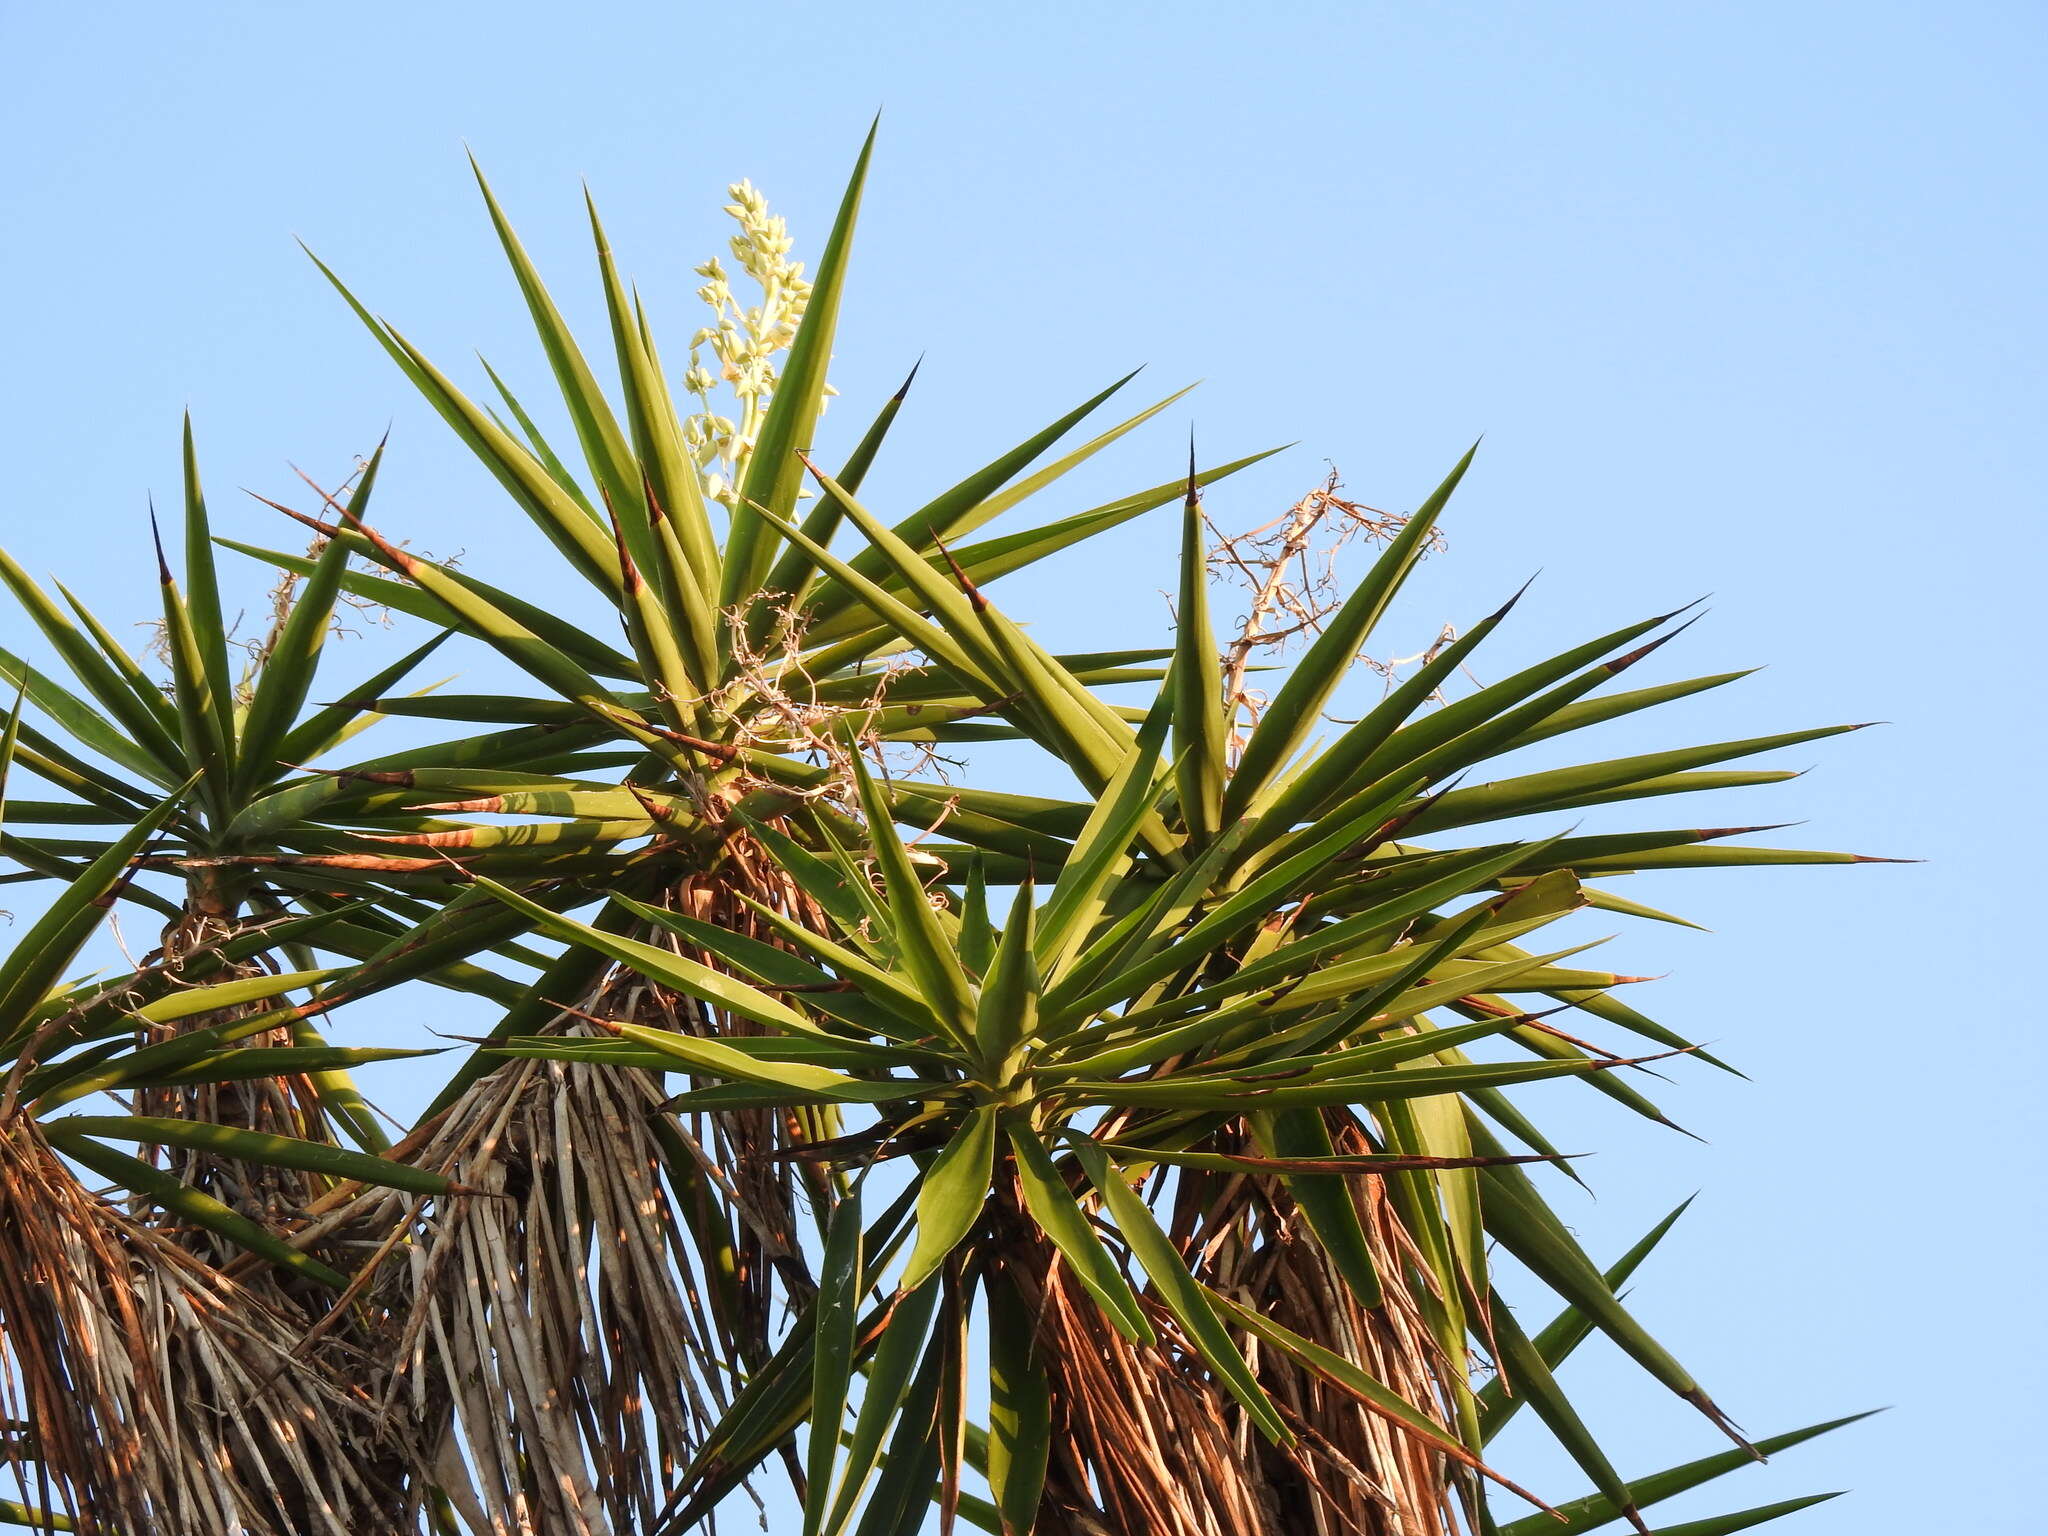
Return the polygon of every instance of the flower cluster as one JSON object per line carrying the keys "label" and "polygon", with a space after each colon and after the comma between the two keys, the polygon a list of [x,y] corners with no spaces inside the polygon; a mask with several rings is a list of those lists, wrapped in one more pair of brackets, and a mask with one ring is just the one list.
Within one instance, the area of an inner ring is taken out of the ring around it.
{"label": "flower cluster", "polygon": [[[696,291],[715,317],[692,337],[685,385],[701,408],[684,423],[687,445],[706,476],[707,497],[731,505],[778,379],[777,357],[792,344],[811,292],[803,264],[789,258],[793,243],[782,217],[770,214],[765,197],[747,180],[730,185],[724,212],[740,226],[728,245],[739,270],[759,291],[759,303],[744,305],[735,295],[727,268],[716,256],[693,269],[706,282]],[[731,401],[713,399],[722,384],[730,390]]]}

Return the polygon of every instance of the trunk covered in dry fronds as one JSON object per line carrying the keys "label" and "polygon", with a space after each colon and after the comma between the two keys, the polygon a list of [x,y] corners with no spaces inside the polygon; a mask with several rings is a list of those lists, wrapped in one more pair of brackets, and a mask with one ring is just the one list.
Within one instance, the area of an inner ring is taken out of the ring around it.
{"label": "trunk covered in dry fronds", "polygon": [[[1248,1196],[1262,1230],[1260,1243],[1237,1256],[1234,1275],[1218,1275],[1209,1282],[1291,1331],[1347,1359],[1454,1435],[1442,1399],[1442,1357],[1402,1276],[1416,1273],[1407,1260],[1412,1246],[1374,1180],[1361,1182],[1364,1226],[1385,1291],[1381,1306],[1364,1308],[1306,1229],[1300,1212],[1276,1180],[1260,1179]],[[1276,1501],[1289,1512],[1282,1529],[1324,1536],[1363,1531],[1376,1536],[1438,1536],[1454,1529],[1450,1499],[1456,1484],[1443,1451],[1275,1352],[1253,1350],[1262,1381],[1304,1438],[1299,1456],[1266,1450],[1261,1463]]]}
{"label": "trunk covered in dry fronds", "polygon": [[476,1497],[493,1530],[576,1533],[581,1536],[645,1529],[680,1464],[688,1459],[705,1418],[724,1404],[702,1394],[723,1391],[720,1374],[704,1367],[722,1351],[696,1304],[702,1296],[650,1116],[662,1096],[645,1076],[572,1063],[518,1061],[480,1081],[451,1108],[416,1160],[445,1171],[468,1190],[421,1214],[403,1261],[380,1289],[402,1289],[409,1306],[389,1407],[425,1427],[450,1413],[476,1480]]}
{"label": "trunk covered in dry fronds", "polygon": [[1051,1458],[1037,1529],[1046,1536],[1114,1536],[1140,1530],[1171,1536],[1286,1536],[1280,1510],[1267,1494],[1256,1448],[1229,1398],[1188,1356],[1165,1345],[1137,1346],[1118,1333],[1063,1266],[1051,1267],[1036,1298],[1022,1281],[1017,1289],[1040,1306],[1038,1340],[1052,1402]]}
{"label": "trunk covered in dry fronds", "polygon": [[[1465,1369],[1466,1361],[1448,1362],[1432,1336],[1415,1285],[1427,1285],[1426,1272],[1380,1178],[1352,1179],[1349,1191],[1382,1290],[1377,1305],[1364,1306],[1318,1242],[1282,1180],[1273,1177],[1182,1172],[1175,1205],[1175,1233],[1204,1283],[1357,1366],[1455,1439],[1446,1372]],[[1265,1448],[1260,1463],[1271,1499],[1286,1512],[1281,1530],[1325,1536],[1363,1531],[1375,1536],[1434,1536],[1454,1530],[1452,1495],[1458,1484],[1442,1450],[1283,1356],[1254,1346],[1249,1351],[1263,1383],[1303,1437],[1295,1454]],[[1230,1136],[1232,1150],[1249,1150],[1241,1136]]]}
{"label": "trunk covered in dry fronds", "polygon": [[[314,1277],[251,1261],[242,1246],[165,1208],[149,1193],[99,1197],[82,1186],[27,1113],[13,1114],[0,1132],[6,1167],[0,1212],[0,1264],[7,1289],[0,1326],[38,1448],[47,1507],[67,1509],[81,1530],[270,1536],[408,1529],[416,1518],[422,1447],[406,1426],[383,1419],[374,1402],[389,1350],[386,1320],[372,1308],[337,1305],[337,1293]],[[313,1083],[301,1073],[223,1082],[137,1088],[131,1100],[136,1113],[327,1145],[337,1144]],[[141,1145],[137,1156],[205,1201],[278,1234],[300,1230],[332,1183],[317,1173],[185,1147]],[[237,935],[233,898],[197,888],[148,964],[175,981],[185,962]],[[138,1051],[200,1031],[249,1025],[273,1005],[262,1002],[136,1025]],[[345,1272],[386,1235],[363,1228],[351,1209],[329,1219],[309,1255]],[[268,975],[274,967],[252,958],[208,969],[206,981],[217,985]],[[236,1032],[239,1049],[294,1045],[289,1027]],[[16,1061],[16,1076],[36,1064],[33,1046]]]}
{"label": "trunk covered in dry fronds", "polygon": [[[1455,1536],[1452,1469],[1439,1448],[1281,1355],[1244,1340],[1247,1358],[1298,1439],[1285,1449],[1266,1442],[1177,1333],[1170,1310],[1147,1304],[1161,1343],[1147,1347],[1127,1340],[1042,1240],[1015,1225],[1003,1265],[1005,1277],[1038,1318],[1037,1345],[1052,1403],[1051,1458],[1037,1536],[1118,1536],[1137,1531],[1177,1536]],[[1360,1181],[1359,1207],[1380,1273],[1393,1279],[1378,1307],[1361,1307],[1301,1225],[1301,1216],[1276,1178],[1183,1175],[1180,1209],[1203,1211],[1191,1234],[1175,1236],[1203,1282],[1365,1368],[1451,1436],[1440,1395],[1440,1358],[1413,1298],[1399,1278],[1408,1267],[1410,1244],[1373,1181]]]}
{"label": "trunk covered in dry fronds", "polygon": [[[680,1118],[664,1112],[660,1077],[571,1061],[510,1060],[474,1084],[444,1112],[409,1160],[448,1175],[465,1193],[413,1210],[410,1242],[373,1293],[406,1317],[390,1402],[424,1430],[447,1413],[474,1475],[474,1506],[494,1531],[616,1536],[655,1529],[656,1515],[711,1424],[730,1404],[734,1380],[768,1358],[778,1297],[801,1304],[814,1289],[797,1224],[796,1164],[768,1156],[805,1128],[773,1111],[737,1110]],[[691,1034],[746,1031],[745,1021],[715,1019],[706,1006],[621,969],[608,973],[542,1031],[553,1038],[608,1038],[606,1024],[643,1023]],[[687,878],[666,896],[675,908],[746,925],[740,904]],[[676,944],[657,929],[641,939]]]}
{"label": "trunk covered in dry fronds", "polygon": [[[295,1073],[225,1082],[138,1089],[134,1099],[136,1113],[325,1143],[336,1141],[313,1085],[304,1074]],[[178,1147],[144,1148],[139,1155],[239,1214],[273,1230],[288,1230],[300,1224],[305,1210],[322,1194],[323,1179],[307,1171],[241,1160],[210,1151]],[[167,930],[157,960],[174,971],[184,959],[234,934],[234,915],[196,891],[184,919]],[[164,1025],[140,1024],[135,1042],[139,1050],[200,1031],[242,1023],[269,1009],[268,1003],[187,1016]],[[200,1229],[176,1230],[175,1239],[214,1264],[224,1264],[241,1254],[237,1246]],[[249,1275],[247,1285],[280,1287],[306,1302],[315,1318],[325,1311],[325,1300],[304,1296],[305,1285],[266,1267]],[[276,1048],[295,1043],[289,1026],[247,1034],[236,1042],[238,1048]],[[265,976],[274,968],[257,960],[240,961],[208,977],[215,982]],[[139,1198],[133,1208],[147,1220],[151,1203]]]}
{"label": "trunk covered in dry fronds", "polygon": [[333,1337],[305,1346],[306,1320],[225,1277],[159,1227],[143,1224],[84,1188],[25,1118],[0,1131],[0,1323],[11,1355],[7,1413],[34,1425],[36,1467],[18,1470],[48,1508],[68,1511],[78,1530],[108,1536],[174,1532],[181,1536],[351,1536],[411,1529],[417,1512],[408,1505],[414,1458],[362,1389],[345,1385],[367,1375],[372,1363]]}

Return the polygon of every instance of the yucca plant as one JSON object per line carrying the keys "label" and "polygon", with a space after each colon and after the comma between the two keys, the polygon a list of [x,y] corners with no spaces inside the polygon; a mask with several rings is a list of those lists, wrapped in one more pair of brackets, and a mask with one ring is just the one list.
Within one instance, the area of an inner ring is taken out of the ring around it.
{"label": "yucca plant", "polygon": [[[1749,1445],[1616,1297],[1671,1219],[1603,1272],[1546,1202],[1549,1177],[1576,1177],[1514,1090],[1563,1077],[1660,1121],[1638,1084],[1645,1057],[1712,1058],[1617,995],[1628,981],[1534,935],[1580,909],[1665,921],[1604,883],[1634,870],[1854,859],[1722,842],[1743,828],[1505,834],[1491,824],[1791,776],[1721,765],[1850,728],[1799,731],[1487,779],[1503,755],[1737,680],[1734,672],[1612,692],[1612,681],[1677,633],[1679,614],[1648,618],[1460,694],[1449,690],[1513,603],[1444,644],[1326,744],[1315,727],[1427,550],[1465,461],[1409,517],[1384,520],[1385,547],[1258,712],[1241,707],[1254,626],[1219,660],[1200,496],[1256,454],[1012,534],[973,536],[1180,397],[1059,449],[1117,384],[905,516],[878,516],[860,493],[906,396],[886,401],[835,474],[817,462],[819,420],[869,150],[864,147],[813,279],[750,185],[734,188],[735,260],[762,298],[741,306],[721,264],[700,267],[714,311],[676,388],[591,212],[618,380],[614,402],[484,188],[584,463],[578,475],[494,371],[497,410],[473,402],[402,333],[347,302],[620,624],[617,647],[565,616],[554,581],[525,598],[409,550],[370,522],[366,483],[292,514],[321,540],[309,555],[238,545],[280,567],[492,647],[535,685],[524,693],[391,696],[382,677],[335,706],[497,728],[324,772],[211,678],[219,604],[174,605],[167,633],[196,632],[168,699],[129,676],[103,717],[8,659],[38,709],[97,734],[85,755],[24,735],[34,768],[130,829],[99,848],[19,845],[32,869],[93,856],[76,924],[163,827],[187,840],[138,859],[188,876],[162,971],[323,944],[353,963],[283,1015],[303,1029],[324,1001],[422,979],[499,998],[506,1012],[402,1138],[346,1152],[302,1123],[269,1150],[217,1100],[183,1100],[187,1141],[330,1180],[284,1206],[197,1222],[192,1181],[112,1164],[102,1138],[182,1146],[149,1122],[49,1115],[89,1090],[146,1091],[155,1043],[93,1035],[52,971],[17,989],[77,1054],[29,1053],[23,1083],[52,1084],[18,1121],[48,1178],[93,1169],[199,1228],[205,1284],[317,1287],[300,1325],[358,1353],[350,1413],[375,1437],[376,1498],[299,1476],[289,1501],[263,1492],[277,1458],[201,1437],[223,1514],[153,1485],[124,1495],[91,1459],[89,1418],[69,1418],[65,1453],[18,1446],[86,1529],[683,1532],[780,1465],[809,1536],[898,1536],[963,1520],[1000,1533],[1584,1531],[1620,1519],[1832,1424]],[[1182,514],[1174,644],[1159,651],[1052,655],[987,595],[1000,577],[1175,502]],[[1649,1477],[1623,1478],[1556,1383],[1557,1368],[1596,1330],[1731,1434],[1732,1449]],[[1490,1511],[1488,1441],[1527,1403],[1587,1475],[1590,1495],[1505,1525]],[[928,773],[922,751],[1018,740],[1080,798],[1009,793]],[[1565,1303],[1557,1322],[1528,1330],[1495,1285],[1496,1244]],[[339,1069],[342,1048],[278,1038],[295,1070]],[[180,749],[147,770],[128,710]],[[123,764],[172,796],[144,819],[147,798],[89,755]],[[361,1103],[323,1077],[335,1123],[362,1132]],[[1684,1526],[1696,1536],[1747,1528],[1789,1505]],[[64,1333],[6,1311],[11,1349]],[[541,968],[524,986],[479,965],[491,951]],[[204,517],[187,511],[192,568],[211,570]],[[1117,684],[1151,685],[1149,706],[1107,703]],[[83,1194],[27,1231],[61,1233]]]}
{"label": "yucca plant", "polygon": [[[921,871],[895,832],[915,785],[883,786],[851,750],[866,861],[812,855],[782,833],[770,840],[823,926],[756,909],[781,943],[623,897],[612,904],[669,936],[675,955],[489,887],[547,931],[726,1014],[722,1033],[614,1022],[615,1040],[505,1040],[498,1052],[691,1075],[669,1110],[714,1113],[771,1107],[788,1117],[874,1104],[872,1123],[785,1156],[837,1174],[809,1315],[720,1423],[682,1482],[674,1528],[701,1517],[806,1421],[805,1530],[917,1530],[933,1480],[952,1511],[968,1464],[991,1485],[983,1520],[1004,1531],[1443,1529],[1484,1520],[1477,1492],[1489,1433],[1526,1400],[1592,1477],[1609,1514],[1634,1519],[1636,1499],[1556,1389],[1552,1370],[1589,1327],[1602,1330],[1665,1385],[1729,1427],[1696,1381],[1631,1319],[1519,1165],[1557,1156],[1504,1089],[1571,1076],[1660,1119],[1624,1075],[1638,1060],[1590,1047],[1545,1022],[1548,1004],[1573,1005],[1635,1033],[1659,1056],[1694,1049],[1610,994],[1629,977],[1565,966],[1585,945],[1534,954],[1518,941],[1603,895],[1599,875],[1689,864],[1848,861],[1849,856],[1704,847],[1717,834],[1695,829],[1442,847],[1439,834],[1511,816],[1781,777],[1703,766],[1832,733],[1810,730],[1431,792],[1511,748],[1730,680],[1719,677],[1587,698],[1652,649],[1670,614],[1625,627],[1430,712],[1418,708],[1501,620],[1479,624],[1321,752],[1300,753],[1301,738],[1414,561],[1462,466],[1388,547],[1230,762],[1194,494],[1188,494],[1178,643],[1168,680],[1135,732],[1111,716],[1092,740],[1120,754],[1092,805],[955,792],[985,846],[920,847],[946,867]],[[916,643],[981,671],[992,698],[1025,697],[1084,742],[1094,723],[979,589],[897,547],[894,564],[934,616]],[[1495,1294],[1486,1254],[1496,1242],[1558,1291],[1573,1310],[1539,1348]],[[988,1315],[990,1413],[985,1439],[962,1420],[975,1307]],[[879,1220],[864,1219],[867,1171],[898,1156],[916,1168]],[[1498,1368],[1490,1401],[1468,1379],[1474,1346]],[[1000,929],[987,916],[990,883],[1016,887]],[[1478,1042],[1518,1046],[1534,1060],[1472,1060]],[[821,480],[858,524],[888,536],[834,481]]]}
{"label": "yucca plant", "polygon": [[[23,1201],[53,1192],[115,1234],[70,1250],[48,1241],[48,1210],[4,1229],[16,1278],[64,1287],[136,1322],[95,1341],[63,1311],[14,1310],[6,1328],[13,1359],[42,1401],[37,1421],[46,1467],[86,1506],[139,1529],[147,1512],[189,1505],[196,1529],[234,1530],[251,1520],[297,1529],[349,1530],[398,1516],[417,1469],[408,1439],[367,1427],[313,1460],[287,1424],[324,1399],[353,1400],[380,1322],[360,1308],[332,1317],[356,1232],[332,1225],[318,1244],[282,1241],[333,1200],[337,1180],[371,1174],[412,1190],[445,1190],[447,1181],[376,1158],[392,1141],[349,1077],[354,1065],[421,1053],[329,1046],[318,1029],[332,1009],[413,976],[510,1002],[521,988],[466,956],[511,937],[524,925],[453,904],[440,860],[394,859],[376,838],[433,823],[381,815],[373,799],[381,770],[309,772],[303,765],[337,753],[380,717],[357,700],[393,688],[447,637],[444,631],[330,703],[314,702],[348,553],[331,548],[275,591],[266,630],[242,643],[228,625],[189,422],[183,444],[185,583],[156,548],[162,604],[157,656],[134,656],[61,584],[59,601],[2,552],[0,576],[79,692],[5,651],[0,673],[19,693],[8,753],[57,797],[14,800],[0,847],[23,867],[9,880],[67,884],[15,957],[18,974],[0,1018]],[[162,933],[129,974],[50,988],[116,902],[159,919]],[[119,1335],[139,1356],[119,1403],[63,1391],[56,1363],[104,1349]],[[275,1357],[243,1381],[205,1368],[221,1347],[210,1309],[227,1309]],[[168,1264],[150,1311],[107,1256],[139,1245]],[[116,1208],[68,1183],[50,1149],[127,1192]],[[379,470],[374,457],[353,484],[348,505],[366,508]],[[306,1376],[289,1355],[309,1327],[322,1339]],[[448,755],[490,761],[497,743],[468,742]],[[171,1360],[213,1385],[177,1391]],[[110,1094],[124,1114],[77,1113]],[[275,1376],[280,1403],[250,1386]],[[550,743],[544,766],[570,760]]]}
{"label": "yucca plant", "polygon": [[[362,1331],[332,1318],[323,1340],[309,1330],[347,1283],[325,1252],[288,1242],[284,1229],[334,1191],[362,1181],[446,1194],[446,1180],[336,1143],[331,1126],[353,1124],[362,1109],[346,1075],[352,1065],[424,1052],[327,1047],[308,1034],[311,1004],[288,1005],[289,992],[336,982],[343,969],[277,970],[271,956],[315,941],[337,921],[326,913],[241,922],[215,904],[200,914],[144,892],[135,876],[159,837],[196,833],[195,777],[166,796],[103,819],[129,822],[82,864],[0,964],[0,1029],[8,1065],[0,1098],[0,1320],[10,1417],[6,1461],[39,1504],[4,1503],[0,1513],[40,1529],[195,1530],[398,1528],[413,1478],[406,1453],[348,1384],[364,1370]],[[170,918],[163,947],[133,971],[109,978],[64,979],[109,912],[125,900]],[[11,769],[112,789],[22,719],[21,697],[0,740],[0,811]],[[8,849],[38,869],[65,856],[10,836]],[[130,1114],[79,1113],[93,1096],[112,1094]],[[25,690],[49,709],[50,684],[32,675]],[[61,806],[28,803],[32,820],[59,819]],[[81,1173],[112,1183],[113,1195],[86,1188]]]}

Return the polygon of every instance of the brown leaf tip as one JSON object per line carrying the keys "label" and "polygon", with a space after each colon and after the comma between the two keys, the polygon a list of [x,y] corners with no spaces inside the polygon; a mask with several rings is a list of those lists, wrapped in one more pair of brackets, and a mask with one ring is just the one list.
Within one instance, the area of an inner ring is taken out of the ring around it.
{"label": "brown leaf tip", "polygon": [[932,538],[952,572],[961,589],[977,612],[986,612],[990,605],[978,587],[967,575],[941,537],[933,530]]}
{"label": "brown leaf tip", "polygon": [[1701,615],[1687,621],[1668,633],[1651,640],[1618,658],[1605,664],[1605,669],[1610,675],[1617,674],[1629,668],[1684,632],[1700,619]]}
{"label": "brown leaf tip", "polygon": [[1753,1444],[1748,1441],[1736,1426],[1698,1386],[1679,1394],[1698,1409],[1739,1447],[1760,1463],[1768,1460]]}

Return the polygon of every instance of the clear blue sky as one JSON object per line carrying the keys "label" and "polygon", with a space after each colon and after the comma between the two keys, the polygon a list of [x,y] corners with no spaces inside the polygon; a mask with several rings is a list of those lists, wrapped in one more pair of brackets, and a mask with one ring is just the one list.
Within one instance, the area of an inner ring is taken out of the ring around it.
{"label": "clear blue sky", "polygon": [[[870,112],[886,111],[836,377],[852,422],[924,351],[928,364],[877,499],[938,485],[1140,361],[1148,389],[1209,381],[1092,483],[1111,491],[1167,478],[1189,423],[1217,457],[1299,439],[1302,447],[1211,498],[1221,521],[1263,521],[1335,463],[1366,501],[1411,507],[1477,433],[1487,442],[1409,616],[1415,633],[1477,616],[1539,566],[1545,572],[1501,654],[1516,660],[1711,591],[1712,611],[1662,676],[1771,663],[1747,684],[1610,739],[1616,752],[1856,718],[1895,724],[1793,755],[1818,770],[1788,788],[1681,815],[1723,821],[1806,819],[1811,844],[1929,858],[1920,866],[1704,874],[1642,887],[1717,930],[1631,933],[1622,970],[1671,971],[1651,1010],[1748,1067],[1753,1083],[1687,1068],[1663,1099],[1708,1147],[1551,1099],[1602,1198],[1572,1208],[1595,1253],[1614,1252],[1688,1191],[1705,1193],[1635,1289],[1638,1307],[1754,1433],[1889,1402],[1896,1411],[1724,1485],[1709,1508],[1849,1486],[1857,1491],[1784,1527],[1811,1536],[2037,1529],[2039,1210],[2031,1168],[2042,1060],[2023,956],[2038,952],[2043,196],[2044,12],[2034,4],[793,5],[10,6],[1,22],[9,366],[0,380],[4,540],[32,569],[60,568],[108,615],[141,617],[149,600],[143,495],[175,493],[177,413],[189,403],[227,531],[284,536],[235,486],[289,492],[288,460],[329,479],[394,424],[381,522],[510,585],[547,568],[521,524],[340,308],[290,242],[300,234],[447,365],[479,346],[523,382],[543,380],[460,158],[473,145],[576,320],[595,321],[577,180],[590,179],[619,250],[674,335],[694,324],[688,268],[718,246],[722,185],[744,174],[766,188],[811,253]],[[1166,528],[1154,521],[1009,592],[1010,606],[1074,649],[1163,634]],[[1571,1375],[1630,1474],[1715,1449],[1712,1432],[1592,1348]],[[1524,1442],[1528,1481],[1573,1494],[1571,1469]]]}

